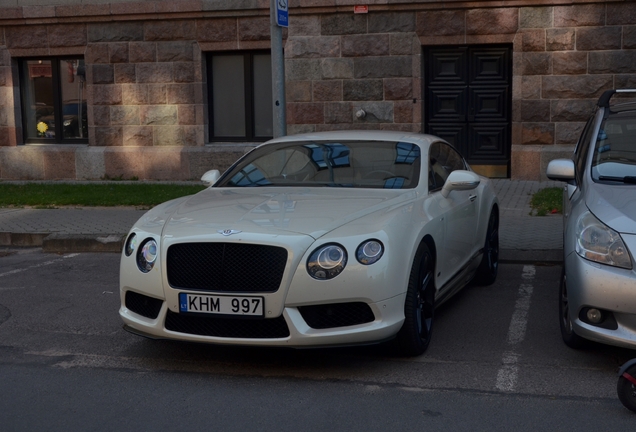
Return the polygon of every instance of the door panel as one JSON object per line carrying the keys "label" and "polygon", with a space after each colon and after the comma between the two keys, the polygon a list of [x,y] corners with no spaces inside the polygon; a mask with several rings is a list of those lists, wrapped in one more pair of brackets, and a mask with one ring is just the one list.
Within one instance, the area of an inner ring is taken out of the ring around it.
{"label": "door panel", "polygon": [[506,149],[502,148],[505,144],[510,141],[508,124],[504,123],[476,123],[469,126],[470,131],[468,135],[470,136],[469,148],[470,153],[474,155],[475,159],[507,162]]}
{"label": "door panel", "polygon": [[469,123],[477,123],[494,121],[499,122],[506,122],[508,119],[506,113],[509,113],[508,92],[508,88],[504,86],[496,86],[498,87],[474,88],[470,88],[469,106],[472,111],[467,119]]}
{"label": "door panel", "polygon": [[458,122],[465,122],[466,118],[466,110],[468,106],[467,88],[435,88],[430,91],[429,95],[430,117],[432,121],[449,122],[457,123]]}
{"label": "door panel", "polygon": [[471,48],[469,52],[469,57],[471,65],[469,70],[470,82],[471,85],[493,84],[499,84],[508,85],[510,75],[510,48],[502,48],[484,47],[482,48]]}
{"label": "door panel", "polygon": [[[471,191],[453,191],[448,198],[444,198],[439,191],[433,193],[427,209],[428,213],[434,215],[440,220],[443,228],[437,239],[439,244],[436,263],[437,273],[436,279],[438,287],[444,287],[456,273],[467,264],[469,260],[475,252],[475,240],[478,209],[478,199],[470,200],[471,196],[476,195],[476,190]],[[438,293],[445,294],[445,292]]]}
{"label": "door panel", "polygon": [[425,131],[443,138],[455,146],[475,169],[480,166],[494,166],[503,168],[488,171],[509,174],[511,139],[511,117],[512,47],[508,45],[491,45],[489,46],[463,46],[426,48],[424,55]]}
{"label": "door panel", "polygon": [[457,85],[464,86],[468,84],[467,52],[467,48],[451,48],[449,49],[439,48],[430,52],[429,61],[430,86]]}

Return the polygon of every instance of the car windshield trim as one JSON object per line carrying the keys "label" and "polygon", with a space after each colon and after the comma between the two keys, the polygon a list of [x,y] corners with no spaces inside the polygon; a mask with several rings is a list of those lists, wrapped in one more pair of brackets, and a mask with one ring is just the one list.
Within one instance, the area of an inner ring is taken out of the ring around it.
{"label": "car windshield trim", "polygon": [[421,150],[417,144],[398,141],[348,140],[321,140],[319,141],[300,141],[266,144],[255,149],[240,160],[221,178],[215,187],[321,187],[389,189],[410,189],[416,187],[419,180],[421,164]]}
{"label": "car windshield trim", "polygon": [[598,180],[605,181],[621,182],[624,183],[636,184],[636,176],[626,176],[622,177],[606,176],[598,176]]}
{"label": "car windshield trim", "polygon": [[624,111],[622,112],[612,113],[601,122],[597,135],[591,162],[591,178],[596,182],[611,181],[609,182],[636,183],[636,173],[636,138],[636,111]]}

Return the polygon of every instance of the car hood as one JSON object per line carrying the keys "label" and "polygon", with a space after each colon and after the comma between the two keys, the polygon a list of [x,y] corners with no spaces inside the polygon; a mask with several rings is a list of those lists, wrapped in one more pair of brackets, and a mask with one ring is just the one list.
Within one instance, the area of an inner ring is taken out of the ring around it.
{"label": "car hood", "polygon": [[328,232],[349,222],[373,212],[380,211],[407,201],[415,197],[415,192],[377,190],[324,188],[209,188],[184,200],[180,204],[166,221],[163,234],[176,237],[189,236],[206,233],[214,233],[231,230],[247,233],[270,234],[296,233],[308,235],[316,239]]}
{"label": "car hood", "polygon": [[591,183],[586,198],[586,203],[591,212],[601,221],[608,226],[619,233],[632,234],[636,234],[636,186],[632,185],[612,185],[596,183]]}

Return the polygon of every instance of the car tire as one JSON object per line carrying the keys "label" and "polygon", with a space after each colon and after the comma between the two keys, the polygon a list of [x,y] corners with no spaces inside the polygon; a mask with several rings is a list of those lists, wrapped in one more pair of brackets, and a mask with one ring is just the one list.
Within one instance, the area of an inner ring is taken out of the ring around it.
{"label": "car tire", "polygon": [[486,238],[484,246],[484,251],[481,262],[472,281],[477,285],[487,286],[494,283],[497,277],[498,271],[499,245],[499,236],[498,232],[499,226],[499,217],[497,209],[493,208],[490,215],[486,234]]}
{"label": "car tire", "polygon": [[563,267],[561,278],[559,293],[559,315],[560,329],[563,341],[569,348],[578,349],[582,348],[586,345],[587,341],[583,338],[575,333],[572,324],[569,308],[565,270]]}
{"label": "car tire", "polygon": [[423,243],[418,249],[411,269],[404,308],[405,320],[396,338],[399,353],[404,356],[417,356],[423,354],[429,346],[433,325],[435,302],[434,269],[433,257],[427,245]]}
{"label": "car tire", "polygon": [[[636,412],[636,385],[621,375],[618,380],[617,387],[617,392],[619,399],[624,406],[632,411]],[[636,376],[636,365],[632,365],[634,366],[629,367],[625,372],[633,377]]]}

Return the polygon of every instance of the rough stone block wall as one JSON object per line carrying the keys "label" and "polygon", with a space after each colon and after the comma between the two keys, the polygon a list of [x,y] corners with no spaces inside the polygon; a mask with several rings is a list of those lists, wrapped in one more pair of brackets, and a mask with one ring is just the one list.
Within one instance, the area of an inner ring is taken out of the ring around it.
{"label": "rough stone block wall", "polygon": [[568,157],[597,101],[604,89],[636,87],[636,2],[606,2],[551,6],[547,2],[539,6],[418,12],[417,17],[417,32],[422,45],[443,45],[497,43],[513,43],[512,177],[535,180],[544,179],[547,162],[556,157]]}
{"label": "rough stone block wall", "polygon": [[[205,52],[269,48],[269,0],[191,0],[100,3],[96,0],[78,0],[80,4],[31,5],[32,1],[17,0],[7,7],[0,0],[0,178],[71,178],[128,177],[172,179],[194,179],[210,168],[224,168],[251,144],[209,143],[205,62]],[[636,1],[573,0],[566,3],[541,0],[454,2],[423,0],[403,1],[370,0],[368,14],[353,14],[354,0],[290,0],[290,29],[284,32],[288,133],[344,129],[387,129],[418,132],[423,130],[422,46],[509,43],[513,48],[511,177],[539,181],[550,158],[568,155],[599,95],[608,88],[636,87]],[[89,146],[22,146],[17,61],[24,56],[83,55],[88,66]],[[367,116],[355,116],[362,109]]]}
{"label": "rough stone block wall", "polygon": [[[269,49],[269,17],[251,17],[173,19],[166,15],[164,19],[97,22],[82,22],[74,24],[59,24],[53,19],[71,12],[65,6],[49,7],[23,7],[20,12],[31,17],[30,25],[0,26],[0,147],[14,147],[0,149],[0,179],[64,179],[129,178],[175,180],[197,179],[208,169],[225,169],[253,145],[224,145],[214,149],[206,148],[208,127],[206,99],[207,94],[204,50]],[[17,65],[20,58],[54,55],[84,55],[87,74],[87,112],[89,131],[88,147],[80,145],[14,146],[21,144],[20,105]],[[150,2],[146,5],[113,4],[115,11],[123,14],[147,12],[164,3]],[[86,14],[103,14],[105,10],[90,8]],[[198,3],[188,6],[195,9],[202,6]]]}
{"label": "rough stone block wall", "polygon": [[[421,98],[420,93],[421,67],[421,51],[415,30],[415,15],[411,12],[382,12],[370,14],[354,14],[350,13],[294,16],[285,47],[285,66],[288,133],[293,133],[348,129],[380,129],[410,131],[421,131]],[[366,113],[364,117],[355,116],[361,109]]]}
{"label": "rough stone block wall", "polygon": [[16,112],[16,107],[14,103],[19,94],[16,91],[13,80],[14,75],[17,71],[12,63],[10,55],[7,49],[2,47],[4,38],[4,33],[0,37],[0,147],[5,146],[16,146],[21,140],[21,129],[16,129]]}
{"label": "rough stone block wall", "polygon": [[203,146],[205,142],[204,93],[204,68],[201,51],[196,40],[196,20],[165,21],[106,23],[87,24],[86,56],[88,94],[89,144],[101,147],[132,147],[136,150],[104,153],[105,176],[176,179],[189,179],[191,175],[188,164],[181,160],[181,153],[176,149],[160,151],[138,151],[142,148]]}
{"label": "rough stone block wall", "polygon": [[[566,155],[577,141],[586,120],[593,111],[596,101],[605,89],[632,87],[636,86],[636,52],[633,38],[636,28],[636,3],[630,2],[568,5],[548,7],[527,7],[519,9],[519,32],[515,40],[514,50],[513,137],[513,176],[523,175],[532,179],[543,178],[547,163],[556,156]],[[523,167],[538,156],[531,147],[541,148],[538,172],[525,174]]]}

